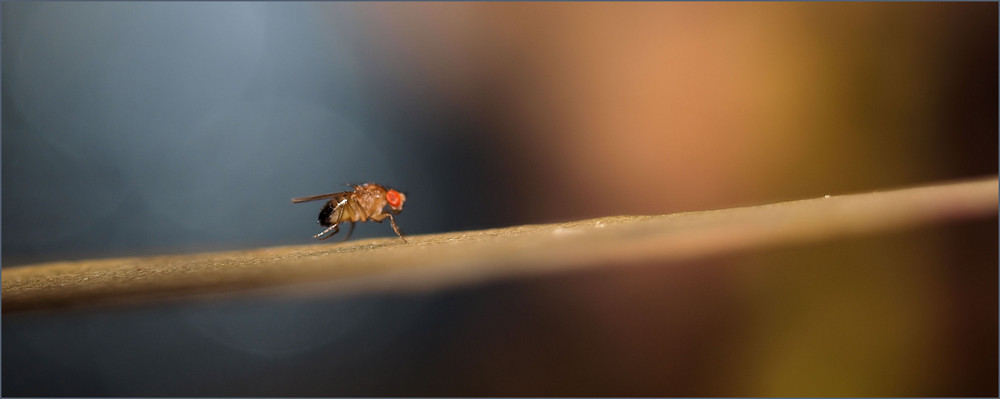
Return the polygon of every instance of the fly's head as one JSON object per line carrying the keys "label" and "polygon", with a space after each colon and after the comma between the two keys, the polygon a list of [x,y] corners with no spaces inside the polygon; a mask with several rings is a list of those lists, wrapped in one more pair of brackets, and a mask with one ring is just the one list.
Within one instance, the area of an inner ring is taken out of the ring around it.
{"label": "fly's head", "polygon": [[393,189],[388,189],[385,197],[390,207],[390,211],[393,213],[398,213],[402,211],[404,203],[406,200],[405,194]]}

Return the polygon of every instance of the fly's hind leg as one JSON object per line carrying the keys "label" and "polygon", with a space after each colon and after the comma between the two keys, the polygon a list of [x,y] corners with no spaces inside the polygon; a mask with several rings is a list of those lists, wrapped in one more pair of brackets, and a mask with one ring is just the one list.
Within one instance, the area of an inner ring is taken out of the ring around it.
{"label": "fly's hind leg", "polygon": [[[331,237],[339,232],[339,226],[338,228],[339,223],[337,223],[332,225],[325,230],[315,235],[314,236],[314,237],[320,239],[318,240],[323,240],[327,239]],[[331,231],[333,232],[328,235],[324,236],[323,235]]]}

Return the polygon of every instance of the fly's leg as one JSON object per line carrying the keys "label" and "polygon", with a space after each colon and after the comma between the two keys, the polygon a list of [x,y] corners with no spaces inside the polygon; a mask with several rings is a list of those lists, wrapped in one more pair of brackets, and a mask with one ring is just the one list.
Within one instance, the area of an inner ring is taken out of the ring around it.
{"label": "fly's leg", "polygon": [[344,239],[341,241],[345,241],[350,237],[354,230],[356,223],[352,221],[350,225],[350,228]]}
{"label": "fly's leg", "polygon": [[[363,215],[360,205],[356,203],[356,201],[349,200],[345,200],[343,207],[342,215],[350,210],[352,215]],[[342,241],[346,241],[352,234],[356,225],[356,221],[353,217],[345,221],[349,220],[351,224],[348,233]],[[364,221],[363,219],[360,221]]]}
{"label": "fly's leg", "polygon": [[389,218],[394,231],[405,243],[406,240],[401,233],[396,223],[394,218],[391,213],[382,213],[371,217],[370,219],[378,223],[382,223],[387,216]]}
{"label": "fly's leg", "polygon": [[391,214],[386,214],[389,218],[393,229],[398,236],[405,242],[406,242],[405,238],[402,235],[399,230],[394,218]]}
{"label": "fly's leg", "polygon": [[[339,226],[338,228],[339,223],[332,225],[321,233],[314,235],[314,238],[318,238],[320,240],[324,240],[331,237],[339,232]],[[320,237],[322,236],[328,232],[332,231],[330,230],[334,231],[328,235],[324,236],[326,237]]]}

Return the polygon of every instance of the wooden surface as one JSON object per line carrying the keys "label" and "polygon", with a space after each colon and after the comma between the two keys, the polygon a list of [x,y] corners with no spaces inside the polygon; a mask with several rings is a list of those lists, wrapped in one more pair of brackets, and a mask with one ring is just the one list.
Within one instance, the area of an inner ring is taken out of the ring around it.
{"label": "wooden surface", "polygon": [[995,217],[998,203],[998,179],[993,177],[971,181],[851,195],[832,196],[758,206],[654,216],[618,216],[571,222],[406,237],[405,243],[396,237],[200,254],[125,258],[46,263],[2,270],[2,307],[4,313],[103,304],[139,304],[157,300],[201,298],[235,294],[324,295],[379,291],[430,290],[462,284],[543,273],[563,272],[590,267],[607,267],[638,260],[676,261],[744,250],[861,235],[952,220]]}

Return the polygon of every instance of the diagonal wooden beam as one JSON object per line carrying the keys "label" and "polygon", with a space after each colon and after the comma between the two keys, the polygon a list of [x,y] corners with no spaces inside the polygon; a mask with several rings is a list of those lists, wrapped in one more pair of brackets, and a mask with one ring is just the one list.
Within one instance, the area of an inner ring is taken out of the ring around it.
{"label": "diagonal wooden beam", "polygon": [[136,304],[159,300],[255,293],[286,294],[339,294],[391,290],[429,290],[490,280],[595,267],[608,267],[638,260],[676,261],[756,248],[777,247],[962,219],[995,217],[998,206],[998,178],[992,177],[977,180],[861,194],[832,196],[757,206],[653,216],[615,216],[572,222],[415,236],[409,236],[406,243],[394,237],[333,244],[326,243],[213,253],[58,262],[8,268],[2,271],[2,308],[4,313],[103,304]]}

